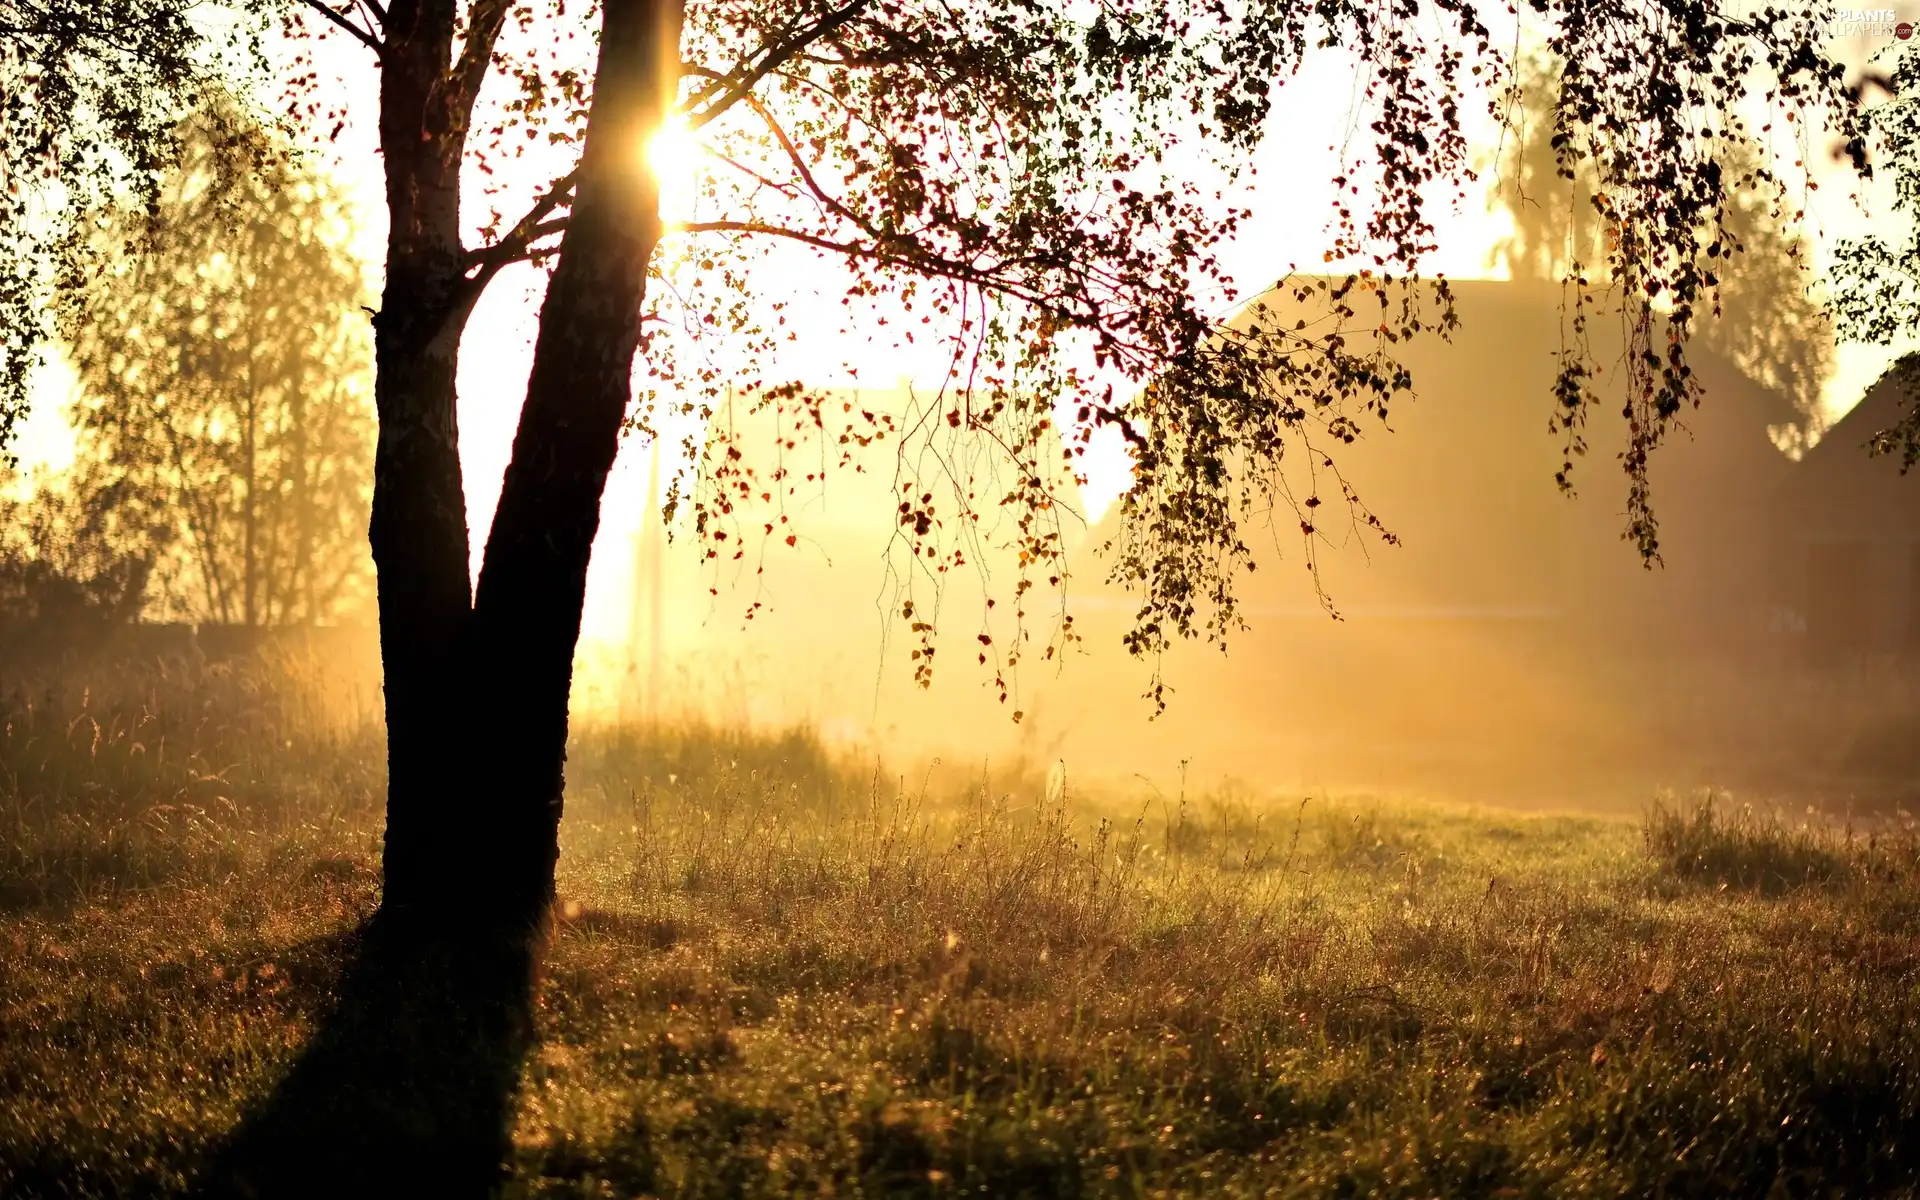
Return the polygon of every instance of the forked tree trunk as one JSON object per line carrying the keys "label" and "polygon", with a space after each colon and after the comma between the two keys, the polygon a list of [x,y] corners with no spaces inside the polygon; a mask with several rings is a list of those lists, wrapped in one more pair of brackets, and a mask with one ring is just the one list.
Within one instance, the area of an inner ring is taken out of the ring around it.
{"label": "forked tree trunk", "polygon": [[579,630],[588,559],[628,400],[647,262],[660,236],[657,184],[644,168],[643,141],[668,113],[679,73],[680,4],[675,0],[606,0],[595,88],[569,222],[543,307],[528,392],[475,596],[468,588],[468,542],[456,422],[455,377],[460,333],[471,304],[459,237],[459,170],[467,114],[489,55],[462,51],[476,65],[463,90],[451,65],[453,0],[394,0],[388,10],[382,69],[381,136],[391,217],[385,290],[376,328],[378,441],[370,538],[377,571],[388,742],[389,787],[383,913],[428,916],[470,927],[537,922],[552,896],[573,656]]}
{"label": "forked tree trunk", "polygon": [[644,165],[644,141],[666,119],[678,80],[679,0],[604,0],[600,52],[573,208],[542,309],[528,391],[479,578],[467,663],[482,762],[475,778],[472,860],[485,897],[510,919],[539,919],[553,893],[573,660],[580,627],[589,558],[627,407],[648,263],[661,234],[657,182]]}

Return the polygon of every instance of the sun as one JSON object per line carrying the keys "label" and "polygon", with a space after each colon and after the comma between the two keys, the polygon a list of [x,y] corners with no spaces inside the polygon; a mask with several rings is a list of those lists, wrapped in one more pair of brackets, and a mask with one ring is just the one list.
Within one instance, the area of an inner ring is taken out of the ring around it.
{"label": "sun", "polygon": [[644,151],[647,168],[653,175],[660,189],[660,217],[670,225],[683,224],[691,219],[699,176],[704,160],[705,148],[681,120],[672,118],[648,138]]}

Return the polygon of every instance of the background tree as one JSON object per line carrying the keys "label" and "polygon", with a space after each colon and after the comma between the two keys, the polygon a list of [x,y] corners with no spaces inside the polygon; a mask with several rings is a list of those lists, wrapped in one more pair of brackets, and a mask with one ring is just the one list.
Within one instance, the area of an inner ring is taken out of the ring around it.
{"label": "background tree", "polygon": [[[1834,329],[1828,309],[1811,295],[1807,241],[1797,226],[1798,214],[1785,211],[1777,180],[1749,142],[1730,138],[1714,161],[1724,179],[1736,181],[1723,208],[1720,252],[1708,256],[1716,265],[1704,282],[1715,291],[1697,332],[1702,343],[1724,356],[1752,379],[1787,396],[1800,416],[1795,424],[1770,431],[1784,450],[1797,455],[1823,432],[1822,387],[1834,368]],[[1510,214],[1514,231],[1496,247],[1496,256],[1516,279],[1555,280],[1601,265],[1618,234],[1605,215],[1612,207],[1591,158],[1563,167],[1557,148],[1565,142],[1555,126],[1557,64],[1542,56],[1521,57],[1504,101],[1504,139],[1496,166],[1498,185],[1490,201]]]}
{"label": "background tree", "polygon": [[80,380],[71,415],[78,434],[77,461],[63,484],[94,524],[114,523],[131,552],[155,566],[149,610],[186,619],[255,626],[326,621],[353,604],[370,581],[364,539],[371,466],[370,349],[362,268],[346,247],[351,225],[341,204],[319,177],[288,156],[229,105],[215,105],[185,123],[179,161],[165,178],[152,211],[120,210],[89,244],[95,270],[66,297],[59,324]]}
{"label": "background tree", "polygon": [[28,399],[28,377],[52,331],[48,318],[53,290],[83,269],[91,220],[131,199],[139,206],[150,202],[178,149],[178,122],[211,86],[216,89],[263,67],[257,17],[273,0],[243,0],[227,7],[229,15],[243,17],[216,35],[219,23],[193,19],[190,0],[0,0],[0,455],[6,452]]}
{"label": "background tree", "polygon": [[[1876,166],[1892,174],[1895,210],[1908,226],[1905,238],[1866,237],[1842,242],[1835,251],[1834,304],[1839,334],[1850,341],[1887,346],[1920,333],[1920,53],[1909,47],[1899,54],[1890,77],[1876,77],[1867,83],[1888,93],[1883,102],[1864,110],[1862,120],[1873,143]],[[1902,417],[1895,425],[1874,435],[1868,447],[1874,454],[1899,454],[1904,472],[1920,461],[1920,406],[1914,402],[1920,391],[1920,356],[1909,354],[1898,360],[1887,373],[1902,390]]]}

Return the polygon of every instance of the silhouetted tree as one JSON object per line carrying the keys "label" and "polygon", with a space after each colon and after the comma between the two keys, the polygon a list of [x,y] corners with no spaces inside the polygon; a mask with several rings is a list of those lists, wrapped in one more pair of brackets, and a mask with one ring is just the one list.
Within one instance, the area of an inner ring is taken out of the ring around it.
{"label": "silhouetted tree", "polygon": [[1536,54],[1518,60],[1504,102],[1500,151],[1495,167],[1495,188],[1488,202],[1505,209],[1513,221],[1513,232],[1494,247],[1495,262],[1502,262],[1516,279],[1557,280],[1577,264],[1582,267],[1602,262],[1608,242],[1608,230],[1595,185],[1593,164],[1588,160],[1571,169],[1564,168],[1557,150],[1564,140],[1554,129],[1557,64]]}
{"label": "silhouetted tree", "polygon": [[156,568],[149,608],[186,618],[256,626],[325,621],[354,599],[369,580],[364,538],[372,452],[371,351],[361,267],[348,250],[349,216],[321,180],[289,157],[230,105],[215,104],[185,123],[179,156],[149,211],[119,210],[90,240],[94,271],[66,294],[59,324],[80,381],[70,415],[77,432],[77,462],[61,481],[84,520]]}

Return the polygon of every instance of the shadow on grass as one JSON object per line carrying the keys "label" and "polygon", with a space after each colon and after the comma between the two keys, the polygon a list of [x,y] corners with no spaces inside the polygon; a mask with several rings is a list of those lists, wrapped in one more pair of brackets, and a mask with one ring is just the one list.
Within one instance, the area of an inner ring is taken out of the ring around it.
{"label": "shadow on grass", "polygon": [[538,947],[533,937],[428,934],[377,915],[358,932],[340,983],[336,1005],[280,1085],[243,1119],[205,1177],[204,1196],[224,1198],[380,1195],[487,1196],[501,1184],[509,1150],[516,1088],[531,1039],[532,972]]}

